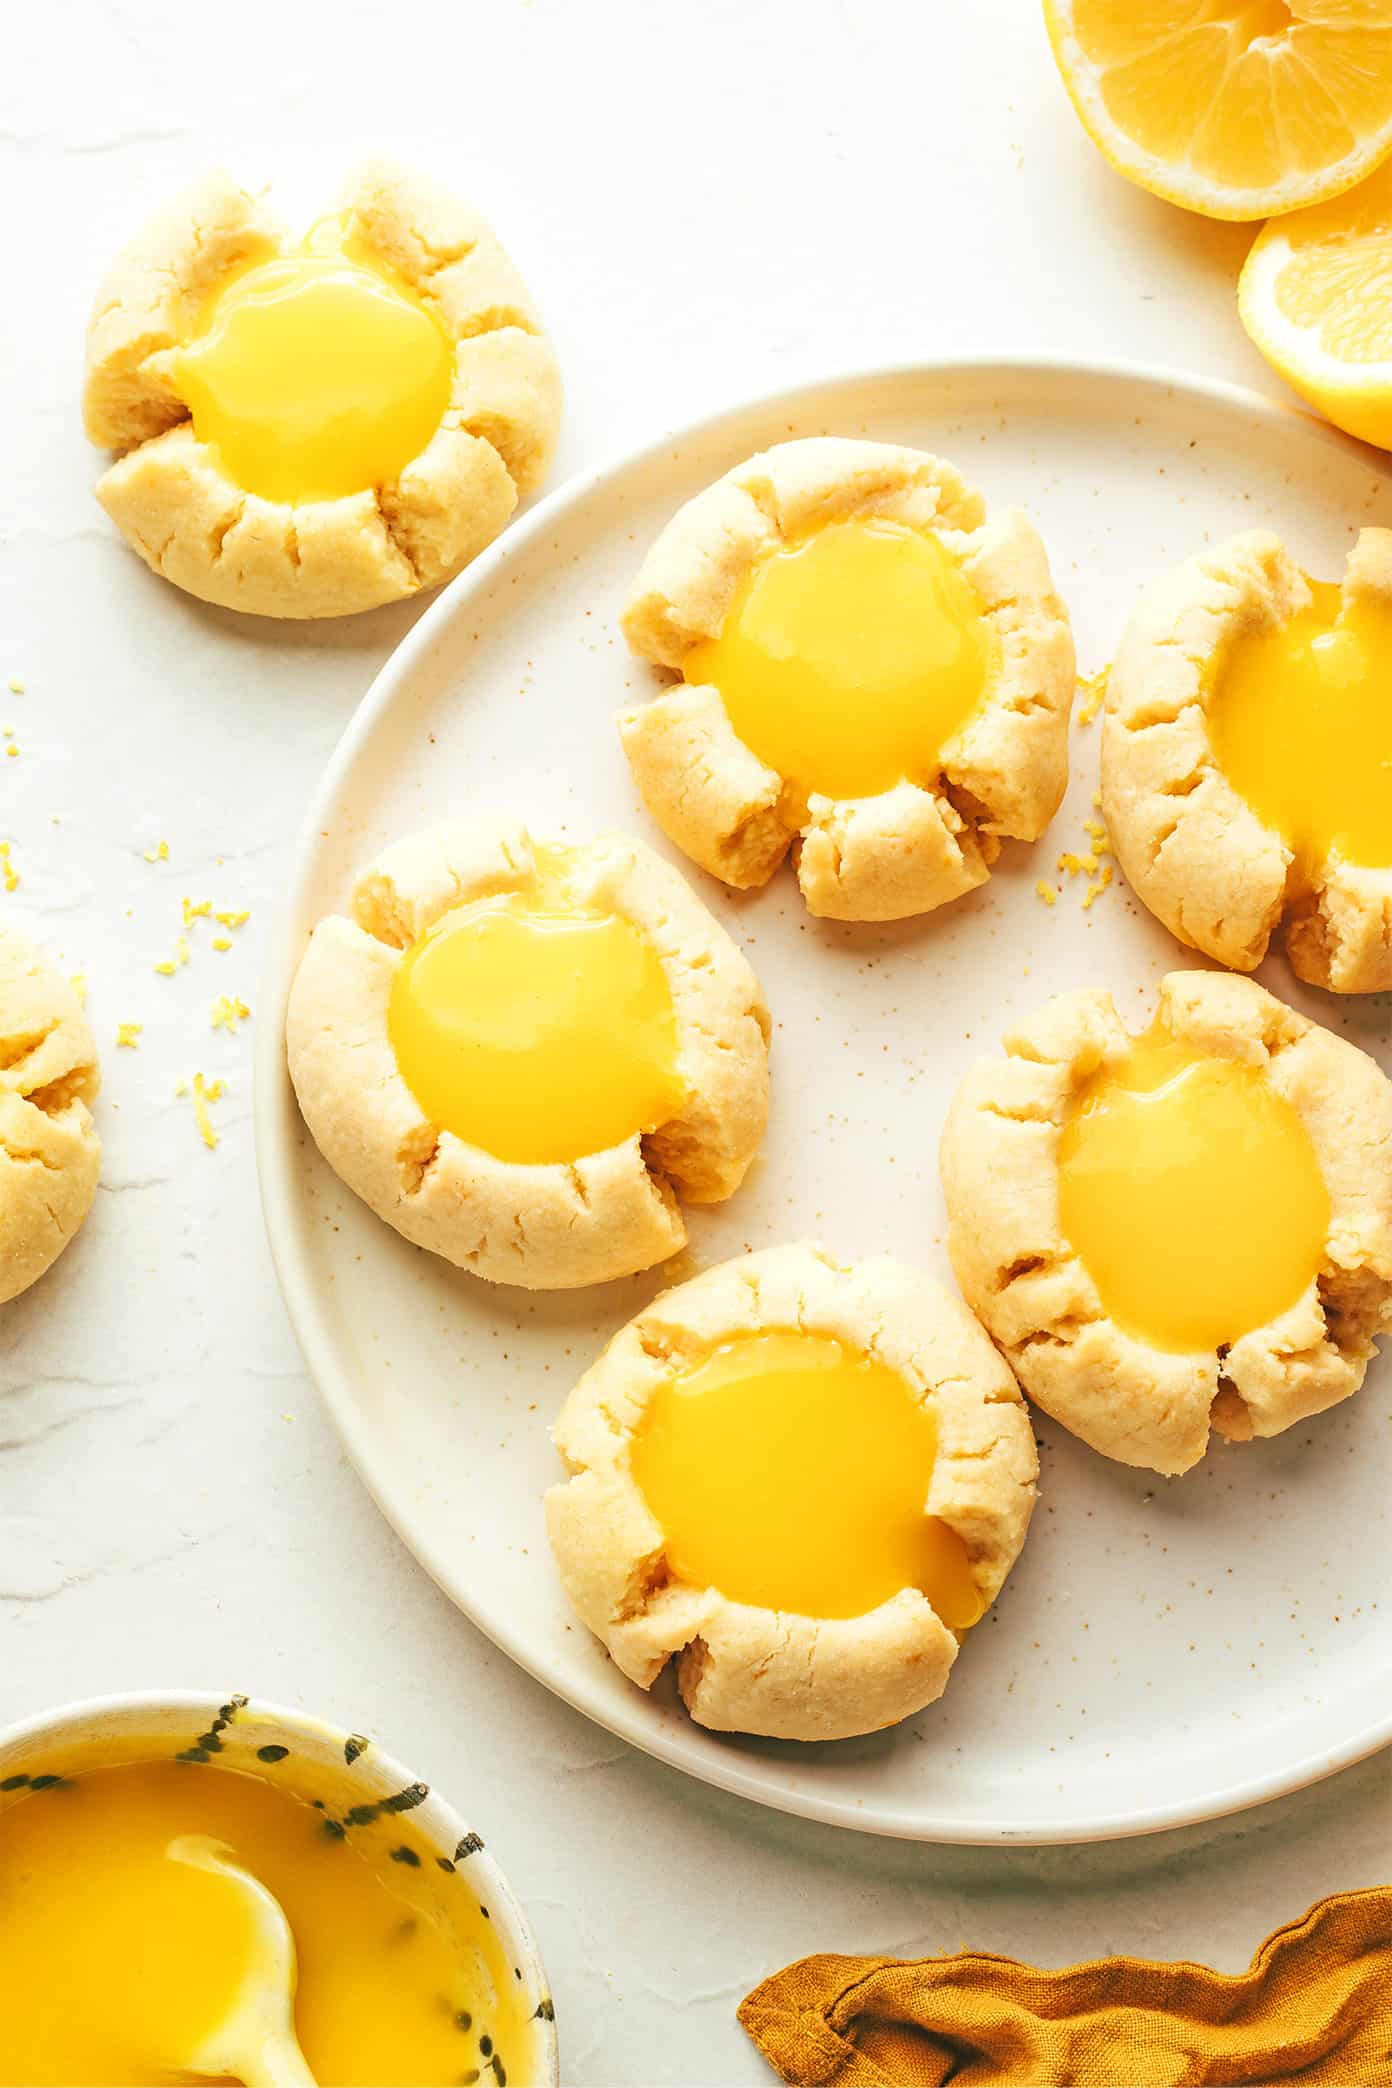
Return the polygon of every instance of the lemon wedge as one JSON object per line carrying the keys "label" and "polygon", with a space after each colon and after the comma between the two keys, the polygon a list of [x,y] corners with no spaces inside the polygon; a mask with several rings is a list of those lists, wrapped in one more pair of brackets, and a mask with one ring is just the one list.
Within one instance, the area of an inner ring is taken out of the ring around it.
{"label": "lemon wedge", "polygon": [[1392,448],[1392,165],[1391,161],[1353,192],[1268,225],[1255,241],[1240,279],[1238,298],[1241,319],[1258,349],[1297,391],[1344,431],[1386,448]]}
{"label": "lemon wedge", "polygon": [[1205,0],[1044,0],[1047,28],[1065,84],[1086,130],[1113,167],[1150,192],[1213,218],[1246,220],[1282,214],[1339,194],[1364,179],[1392,148],[1392,0]]}

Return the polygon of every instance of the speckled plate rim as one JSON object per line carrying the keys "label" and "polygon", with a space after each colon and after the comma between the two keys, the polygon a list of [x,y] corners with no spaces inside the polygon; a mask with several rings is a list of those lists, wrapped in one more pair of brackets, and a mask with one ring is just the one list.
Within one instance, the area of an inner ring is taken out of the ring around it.
{"label": "speckled plate rim", "polygon": [[[142,1719],[187,1719],[189,1733],[215,1728],[215,1721],[231,1717],[230,1705],[249,1718],[317,1742],[327,1740],[341,1751],[362,1738],[315,1714],[250,1694],[189,1691],[129,1691],[70,1701],[0,1727],[0,1765],[24,1750],[59,1743],[66,1737],[88,1740],[95,1730],[139,1732]],[[433,1783],[413,1814],[442,1852],[453,1850],[455,1860],[466,1842],[472,1889],[482,1884],[499,1939],[511,1961],[525,1968],[524,1990],[541,1998],[531,2028],[541,2065],[535,2088],[557,2088],[560,2080],[558,2044],[551,1985],[527,1915],[486,1844]],[[369,1743],[373,1776],[401,1793],[422,1781],[380,1746],[374,1736]]]}
{"label": "speckled plate rim", "polygon": [[1157,393],[1266,423],[1276,443],[1292,428],[1345,454],[1367,455],[1361,446],[1300,408],[1273,402],[1242,386],[1131,360],[985,354],[835,371],[701,416],[570,478],[516,521],[438,597],[383,664],[334,750],[298,834],[285,901],[264,971],[254,1087],[255,1143],[263,1209],[273,1261],[294,1332],[313,1378],[360,1476],[387,1520],[443,1592],[507,1655],[547,1688],[620,1739],[700,1780],[766,1807],[861,1832],[920,1842],[981,1846],[1073,1845],[1152,1834],[1220,1819],[1307,1787],[1392,1745],[1392,1713],[1350,1734],[1344,1741],[1195,1797],[1059,1823],[1003,1818],[990,1826],[880,1806],[872,1814],[842,1800],[772,1788],[735,1758],[693,1759],[669,1734],[653,1729],[639,1693],[616,1706],[582,1684],[563,1685],[513,1629],[509,1618],[463,1587],[450,1562],[417,1526],[406,1489],[377,1467],[366,1431],[359,1424],[350,1379],[334,1351],[327,1308],[300,1248],[295,1208],[299,1115],[285,1065],[283,1037],[289,989],[304,941],[299,927],[319,836],[335,823],[343,793],[365,743],[453,622],[465,617],[512,557],[601,489],[690,442],[716,438],[723,426],[764,415],[773,441],[783,426],[841,388],[1017,383],[1030,378],[1135,386],[1139,406]]}

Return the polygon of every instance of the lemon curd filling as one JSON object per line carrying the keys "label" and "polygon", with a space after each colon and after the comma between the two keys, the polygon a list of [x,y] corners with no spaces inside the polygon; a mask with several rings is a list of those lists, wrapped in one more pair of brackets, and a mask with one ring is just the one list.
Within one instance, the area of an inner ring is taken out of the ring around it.
{"label": "lemon curd filling", "polygon": [[1233,786],[1265,823],[1278,831],[1293,851],[1298,876],[1305,884],[1331,852],[1365,867],[1392,866],[1392,603],[1364,596],[1345,597],[1336,584],[1314,582],[1310,605],[1278,629],[1241,636],[1221,653],[1215,667],[1207,724],[1215,756]]}
{"label": "lemon curd filling", "polygon": [[1197,1053],[1156,1024],[1135,1042],[1124,1060],[1101,1069],[1082,1087],[1061,1139],[1059,1158],[1060,1226],[1095,1281],[1104,1309],[1125,1331],[1161,1349],[1182,1354],[1228,1345],[1293,1306],[1319,1270],[1330,1221],[1329,1199],[1312,1143],[1297,1113],[1255,1066]]}
{"label": "lemon curd filling", "polygon": [[961,1538],[945,1522],[924,1512],[937,1453],[937,1419],[897,1372],[829,1336],[783,1330],[740,1335],[716,1348],[703,1362],[659,1386],[634,1437],[633,1474],[664,1535],[668,1564],[679,1579],[698,1588],[713,1587],[732,1601],[818,1618],[848,1618],[866,1614],[904,1588],[920,1588],[944,1622],[959,1631],[977,1622],[984,1609]]}
{"label": "lemon curd filling", "polygon": [[566,886],[563,850],[545,862],[535,888],[474,902],[448,912],[406,952],[393,981],[388,1014],[389,1037],[402,1075],[430,1122],[506,1161],[530,1164],[574,1161],[660,1127],[682,1104],[676,1021],[668,979],[655,948],[638,927],[620,915],[576,903]]}
{"label": "lemon curd filling", "polygon": [[718,636],[694,647],[682,666],[687,683],[715,685],[738,737],[802,797],[854,798],[878,794],[905,781],[932,785],[940,773],[942,748],[979,705],[992,670],[996,644],[974,591],[937,535],[873,517],[830,523],[769,553],[754,566],[737,593]]}
{"label": "lemon curd filling", "polygon": [[[470,1935],[456,1939],[395,1882],[430,1869],[434,1857],[404,1820],[363,1835],[328,1831],[324,1813],[256,1776],[165,1761],[92,1769],[29,1793],[0,1814],[0,2083],[126,2084],[193,2079],[184,2065],[228,2014],[254,1957],[253,1917],[242,1886],[170,1855],[170,1843],[189,1835],[209,1836],[273,1893],[289,1920],[299,1968],[294,2022],[306,2060],[319,2083],[453,2083],[479,2064],[478,2030],[517,2042],[509,1994],[481,2020],[485,1976],[466,1953],[493,1950],[486,1928],[461,1894]],[[389,1860],[397,1846],[411,1849],[411,1864]]]}
{"label": "lemon curd filling", "polygon": [[218,287],[206,302],[189,341],[177,356],[176,381],[192,417],[195,436],[216,449],[229,476],[248,492],[289,504],[334,499],[392,481],[428,445],[450,401],[453,350],[445,328],[421,298],[376,262],[333,245],[333,226],[317,229],[301,251],[251,266]]}

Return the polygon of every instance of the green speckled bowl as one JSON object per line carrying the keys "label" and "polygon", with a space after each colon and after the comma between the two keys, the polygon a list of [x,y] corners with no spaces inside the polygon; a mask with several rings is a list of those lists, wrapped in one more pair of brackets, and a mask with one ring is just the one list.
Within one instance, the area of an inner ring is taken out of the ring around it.
{"label": "green speckled bowl", "polygon": [[0,1815],[35,1789],[86,1769],[165,1757],[247,1771],[279,1784],[324,1813],[327,1832],[381,1842],[382,1855],[402,1866],[394,1887],[458,1937],[461,1955],[472,1959],[480,1993],[488,1997],[470,2031],[459,2078],[492,2088],[554,2088],[559,2078],[554,2010],[543,1966],[525,1915],[480,1838],[440,1796],[361,1734],[343,1732],[303,1713],[234,1694],[225,1699],[191,1692],[114,1696],[77,1703],[0,1730]]}

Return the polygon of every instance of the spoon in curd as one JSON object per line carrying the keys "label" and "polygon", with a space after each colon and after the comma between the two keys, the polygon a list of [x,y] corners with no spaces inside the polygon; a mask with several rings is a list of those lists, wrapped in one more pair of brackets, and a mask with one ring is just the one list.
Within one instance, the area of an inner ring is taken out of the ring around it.
{"label": "spoon in curd", "polygon": [[166,1853],[171,1860],[196,1867],[228,1880],[243,1897],[252,1937],[243,1981],[223,2018],[204,2035],[194,2052],[170,2056],[183,2075],[241,2082],[245,2088],[317,2088],[300,2047],[293,2021],[298,1962],[293,1935],[281,1904],[263,1883],[235,1861],[228,1845],[207,1834],[186,1834],[170,1840]]}

